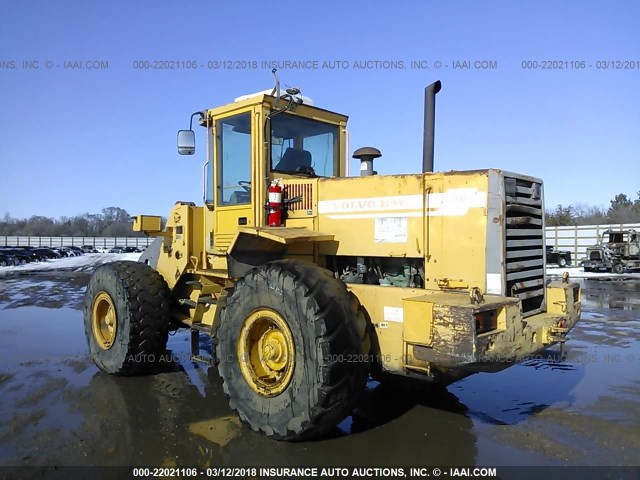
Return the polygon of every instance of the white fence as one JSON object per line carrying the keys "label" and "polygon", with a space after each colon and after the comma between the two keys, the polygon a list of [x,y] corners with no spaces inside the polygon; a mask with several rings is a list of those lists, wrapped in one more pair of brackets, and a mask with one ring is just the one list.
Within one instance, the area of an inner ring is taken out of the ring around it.
{"label": "white fence", "polygon": [[634,229],[640,231],[640,224],[604,224],[600,225],[563,226],[553,227],[546,227],[546,244],[555,246],[559,249],[571,251],[574,266],[577,265],[580,260],[586,257],[586,250],[588,246],[595,245],[599,240],[603,232],[608,229]]}
{"label": "white fence", "polygon": [[[634,229],[640,231],[640,224],[604,224],[596,225],[546,227],[546,244],[555,246],[560,249],[570,251],[575,265],[582,258],[586,256],[586,248],[597,243],[602,233],[608,229]],[[75,246],[90,245],[98,247],[131,246],[147,246],[155,239],[151,237],[74,237],[0,236],[0,246]]]}
{"label": "white fence", "polygon": [[37,246],[46,247],[77,246],[90,245],[96,247],[103,247],[110,248],[116,246],[147,246],[155,239],[150,237],[70,237],[66,236],[58,237],[44,236],[46,237],[30,236],[0,236],[0,246]]}

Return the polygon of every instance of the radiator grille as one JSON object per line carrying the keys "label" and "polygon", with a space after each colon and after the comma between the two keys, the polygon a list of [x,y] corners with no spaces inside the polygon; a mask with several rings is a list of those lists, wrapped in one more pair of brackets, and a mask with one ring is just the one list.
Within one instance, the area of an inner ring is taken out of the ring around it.
{"label": "radiator grille", "polygon": [[505,217],[506,250],[505,255],[506,280],[507,294],[521,299],[524,317],[529,316],[544,310],[544,296],[545,292],[544,277],[544,238],[541,184],[519,178],[505,177],[505,190],[506,194]]}
{"label": "radiator grille", "polygon": [[291,199],[297,197],[301,197],[301,201],[290,203],[288,209],[293,212],[298,211],[306,212],[313,209],[313,184],[308,183],[306,184],[296,184],[284,185],[284,199]]}
{"label": "radiator grille", "polygon": [[589,260],[599,261],[602,260],[601,252],[598,250],[591,250],[593,251],[589,251]]}

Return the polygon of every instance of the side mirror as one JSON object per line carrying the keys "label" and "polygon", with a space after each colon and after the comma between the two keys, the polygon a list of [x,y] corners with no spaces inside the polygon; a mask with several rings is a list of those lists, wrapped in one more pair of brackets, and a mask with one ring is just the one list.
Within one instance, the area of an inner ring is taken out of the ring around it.
{"label": "side mirror", "polygon": [[195,151],[195,134],[193,130],[180,130],[177,135],[178,153],[181,155],[193,155]]}

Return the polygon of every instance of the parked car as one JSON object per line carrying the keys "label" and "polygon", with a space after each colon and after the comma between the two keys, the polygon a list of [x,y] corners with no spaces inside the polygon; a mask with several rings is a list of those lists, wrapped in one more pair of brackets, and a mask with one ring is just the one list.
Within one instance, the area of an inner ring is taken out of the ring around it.
{"label": "parked car", "polygon": [[143,251],[138,248],[138,247],[131,246],[127,246],[123,248],[124,253],[140,253]]}
{"label": "parked car", "polygon": [[110,253],[124,253],[124,248],[119,246],[116,246],[112,248],[107,252]]}
{"label": "parked car", "polygon": [[78,256],[82,255],[85,253],[83,249],[81,247],[75,246],[70,246],[66,248],[68,248],[75,252]]}
{"label": "parked car", "polygon": [[70,257],[81,255],[76,250],[70,247],[65,246],[63,247],[58,247],[58,250],[63,256]]}
{"label": "parked car", "polygon": [[16,258],[19,264],[24,264],[29,263],[33,261],[32,257],[24,252],[20,249],[14,248],[1,248],[0,253],[8,254]]}
{"label": "parked car", "polygon": [[84,253],[98,253],[98,251],[91,245],[84,245],[80,248],[82,249]]}
{"label": "parked car", "polygon": [[46,259],[51,259],[60,258],[61,255],[52,249],[50,248],[41,248],[43,247],[34,249],[34,251]]}
{"label": "parked car", "polygon": [[62,254],[64,256],[70,257],[82,255],[81,250],[80,252],[75,249],[79,247],[62,246],[64,247],[58,247],[58,249]]}
{"label": "parked car", "polygon": [[547,245],[546,248],[546,264],[556,264],[561,267],[571,266],[572,262],[571,251],[559,250],[556,247]]}
{"label": "parked car", "polygon": [[1,250],[0,252],[0,267],[8,266],[12,266],[17,264],[17,260],[16,258],[8,254],[1,253]]}
{"label": "parked car", "polygon": [[39,262],[42,261],[46,261],[46,257],[44,255],[37,251],[36,247],[28,246],[22,246],[20,247],[15,247],[15,249],[21,253],[30,257],[31,261],[35,261]]}

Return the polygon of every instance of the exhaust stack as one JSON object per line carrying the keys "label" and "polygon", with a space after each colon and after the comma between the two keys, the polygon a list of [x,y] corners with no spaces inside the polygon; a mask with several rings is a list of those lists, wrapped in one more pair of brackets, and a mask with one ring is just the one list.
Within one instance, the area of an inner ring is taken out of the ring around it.
{"label": "exhaust stack", "polygon": [[434,168],[434,146],[435,124],[435,96],[441,89],[441,83],[439,80],[425,87],[424,119],[423,144],[423,165],[422,169],[423,173],[428,172],[433,172]]}

